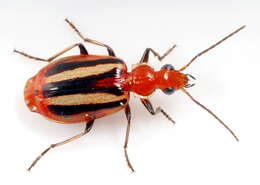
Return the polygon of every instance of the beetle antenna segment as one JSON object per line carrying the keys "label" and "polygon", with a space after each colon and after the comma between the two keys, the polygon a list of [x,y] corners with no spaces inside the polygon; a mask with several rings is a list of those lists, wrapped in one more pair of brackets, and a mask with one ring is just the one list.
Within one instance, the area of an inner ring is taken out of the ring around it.
{"label": "beetle antenna segment", "polygon": [[206,53],[220,44],[224,41],[231,37],[232,36],[237,33],[241,30],[245,28],[246,26],[244,25],[228,35],[221,40],[214,44],[208,48],[199,53],[194,57],[192,58],[190,62],[180,69],[179,71],[183,71],[184,70],[193,62],[199,57],[204,54]]}
{"label": "beetle antenna segment", "polygon": [[238,138],[230,128],[218,117],[209,109],[193,98],[190,93],[188,93],[184,88],[180,89],[187,95],[189,96],[191,100],[204,109],[216,119],[232,134],[235,139],[239,142],[239,139]]}

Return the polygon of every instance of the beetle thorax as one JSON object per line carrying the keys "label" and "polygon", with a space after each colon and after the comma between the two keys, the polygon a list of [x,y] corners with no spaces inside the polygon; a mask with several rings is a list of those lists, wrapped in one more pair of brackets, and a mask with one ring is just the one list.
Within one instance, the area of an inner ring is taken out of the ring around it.
{"label": "beetle thorax", "polygon": [[154,69],[150,66],[146,64],[139,64],[132,70],[131,75],[131,91],[134,92],[139,95],[144,96],[148,96],[152,94],[156,89],[159,89],[163,90],[167,88],[173,88],[177,90],[183,87],[187,84],[188,80],[186,75],[177,71],[173,70],[162,69],[159,71],[154,71]]}

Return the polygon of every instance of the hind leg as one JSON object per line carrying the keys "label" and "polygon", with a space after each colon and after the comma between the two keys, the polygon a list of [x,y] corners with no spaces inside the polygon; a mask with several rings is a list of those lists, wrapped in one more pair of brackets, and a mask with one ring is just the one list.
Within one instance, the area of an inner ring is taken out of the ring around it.
{"label": "hind leg", "polygon": [[85,55],[89,54],[88,53],[84,46],[80,43],[76,43],[78,44],[74,44],[68,47],[57,53],[51,57],[50,57],[47,59],[45,59],[33,56],[21,51],[19,51],[15,49],[14,48],[14,52],[19,54],[25,57],[32,59],[46,62],[50,62],[54,60],[56,58],[60,56],[70,50],[76,47],[79,47],[80,51],[80,54]]}
{"label": "hind leg", "polygon": [[95,45],[101,46],[106,48],[110,56],[115,56],[115,53],[111,47],[106,44],[103,43],[98,41],[94,40],[84,37],[80,31],[78,29],[70,20],[66,19],[65,20],[73,30],[77,33],[80,38],[84,40],[84,42],[88,42]]}
{"label": "hind leg", "polygon": [[60,142],[53,144],[52,144],[39,155],[33,162],[27,170],[30,171],[44,155],[49,151],[54,148],[58,147],[76,140],[85,135],[90,131],[93,125],[94,121],[95,120],[91,120],[86,123],[86,126],[84,131],[70,138]]}

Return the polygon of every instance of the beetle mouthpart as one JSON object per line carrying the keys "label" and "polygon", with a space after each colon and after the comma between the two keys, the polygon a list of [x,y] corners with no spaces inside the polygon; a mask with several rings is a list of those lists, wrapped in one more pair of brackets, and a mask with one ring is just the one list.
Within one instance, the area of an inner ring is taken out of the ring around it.
{"label": "beetle mouthpart", "polygon": [[24,93],[25,102],[29,109],[33,112],[38,112],[38,109],[36,105],[35,98],[36,94],[35,96],[35,85],[34,87],[35,78],[33,77],[31,78],[27,81],[27,82],[25,86]]}
{"label": "beetle mouthpart", "polygon": [[[193,82],[197,79],[195,77],[189,74],[186,74],[186,75],[188,79],[189,84],[188,82],[184,87],[187,88],[193,87],[195,84],[195,82]],[[190,83],[191,82],[193,83]]]}

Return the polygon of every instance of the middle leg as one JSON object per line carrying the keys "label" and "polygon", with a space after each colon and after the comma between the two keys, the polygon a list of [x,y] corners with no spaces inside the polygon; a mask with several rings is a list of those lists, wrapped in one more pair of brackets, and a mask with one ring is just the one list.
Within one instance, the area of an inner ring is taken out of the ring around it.
{"label": "middle leg", "polygon": [[155,115],[160,112],[170,121],[174,124],[175,124],[175,121],[160,107],[156,107],[158,108],[154,109],[151,103],[148,99],[144,98],[140,98],[141,101],[148,111],[153,115]]}
{"label": "middle leg", "polygon": [[125,139],[124,150],[125,156],[127,163],[128,167],[132,170],[133,173],[134,171],[134,170],[130,162],[127,151],[129,137],[130,131],[131,115],[130,107],[128,104],[125,109],[125,112],[127,120],[127,127]]}

